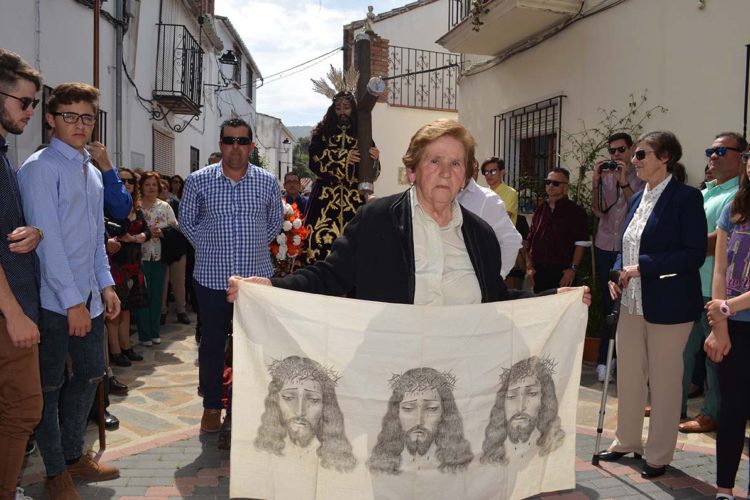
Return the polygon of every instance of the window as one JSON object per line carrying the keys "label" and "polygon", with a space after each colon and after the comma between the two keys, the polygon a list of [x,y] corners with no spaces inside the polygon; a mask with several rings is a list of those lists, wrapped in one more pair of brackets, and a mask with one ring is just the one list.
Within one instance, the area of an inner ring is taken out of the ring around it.
{"label": "window", "polygon": [[197,148],[190,146],[190,169],[191,173],[197,171],[200,167],[200,152]]}
{"label": "window", "polygon": [[506,161],[506,182],[519,191],[520,212],[532,212],[536,202],[535,194],[543,191],[543,180],[551,169],[559,165],[559,156],[561,136],[561,110],[563,95],[518,108],[495,116],[495,154]]}
{"label": "window", "polygon": [[166,176],[172,176],[175,172],[175,149],[174,138],[156,129],[153,129],[153,157],[152,170]]}
{"label": "window", "polygon": [[99,142],[100,142],[106,146],[107,142],[107,121],[108,115],[106,111],[100,109],[98,115],[97,128],[98,126],[98,138]]}
{"label": "window", "polygon": [[247,64],[246,92],[247,99],[252,103],[253,97],[253,72],[251,64]]}

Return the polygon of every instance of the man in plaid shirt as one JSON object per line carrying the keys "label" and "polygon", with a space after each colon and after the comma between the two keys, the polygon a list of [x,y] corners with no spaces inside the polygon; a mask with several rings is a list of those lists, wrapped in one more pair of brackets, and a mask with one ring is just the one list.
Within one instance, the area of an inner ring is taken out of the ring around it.
{"label": "man in plaid shirt", "polygon": [[220,134],[221,161],[193,173],[186,179],[179,211],[179,221],[181,230],[194,247],[196,256],[193,282],[202,317],[201,338],[199,350],[199,382],[203,397],[204,410],[201,425],[202,432],[219,432],[221,425],[221,396],[225,346],[228,334],[231,330],[233,306],[225,300],[228,278],[233,275],[270,277],[273,271],[268,244],[279,234],[282,221],[281,193],[277,179],[267,171],[248,162],[253,147],[251,127],[242,119],[231,119],[222,124]]}

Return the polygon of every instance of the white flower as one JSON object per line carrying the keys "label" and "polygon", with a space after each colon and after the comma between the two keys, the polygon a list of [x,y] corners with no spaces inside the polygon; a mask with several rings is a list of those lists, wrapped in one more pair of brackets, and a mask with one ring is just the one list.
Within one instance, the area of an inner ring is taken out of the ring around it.
{"label": "white flower", "polygon": [[302,225],[302,223],[300,219],[295,219],[293,223],[292,222],[292,227],[296,229],[300,228]]}
{"label": "white flower", "polygon": [[286,220],[283,222],[282,229],[285,232],[292,230],[293,225],[290,221]]}
{"label": "white flower", "polygon": [[301,244],[301,238],[299,235],[295,235],[292,241],[293,245],[298,246]]}
{"label": "white flower", "polygon": [[280,234],[276,237],[276,242],[285,247],[283,248],[287,248],[285,244],[287,240],[287,237],[284,233]]}
{"label": "white flower", "polygon": [[285,260],[287,256],[286,253],[279,250],[279,251],[276,256],[276,259],[280,261],[284,261]]}
{"label": "white flower", "polygon": [[285,203],[284,206],[284,214],[288,216],[288,215],[292,215],[294,212],[294,210],[292,206],[288,204]]}

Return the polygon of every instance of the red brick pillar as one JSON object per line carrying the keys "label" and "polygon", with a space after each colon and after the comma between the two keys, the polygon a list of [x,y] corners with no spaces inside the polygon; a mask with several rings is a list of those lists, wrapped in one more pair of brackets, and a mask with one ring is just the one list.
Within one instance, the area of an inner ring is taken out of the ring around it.
{"label": "red brick pillar", "polygon": [[[376,34],[371,35],[371,76],[376,77],[384,77],[388,76],[389,70],[388,62],[389,54],[389,40],[382,38]],[[379,98],[379,102],[387,102],[387,94],[385,94]]]}

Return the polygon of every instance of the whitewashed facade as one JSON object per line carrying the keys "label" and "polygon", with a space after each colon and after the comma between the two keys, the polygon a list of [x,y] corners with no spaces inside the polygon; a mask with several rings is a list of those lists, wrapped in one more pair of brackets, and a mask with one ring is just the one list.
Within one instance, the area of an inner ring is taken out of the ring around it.
{"label": "whitewashed facade", "polygon": [[266,169],[275,175],[282,181],[285,174],[293,169],[293,164],[292,160],[294,148],[297,142],[295,137],[283,123],[279,118],[264,114],[258,112],[255,142],[260,154],[265,158],[266,164]]}

